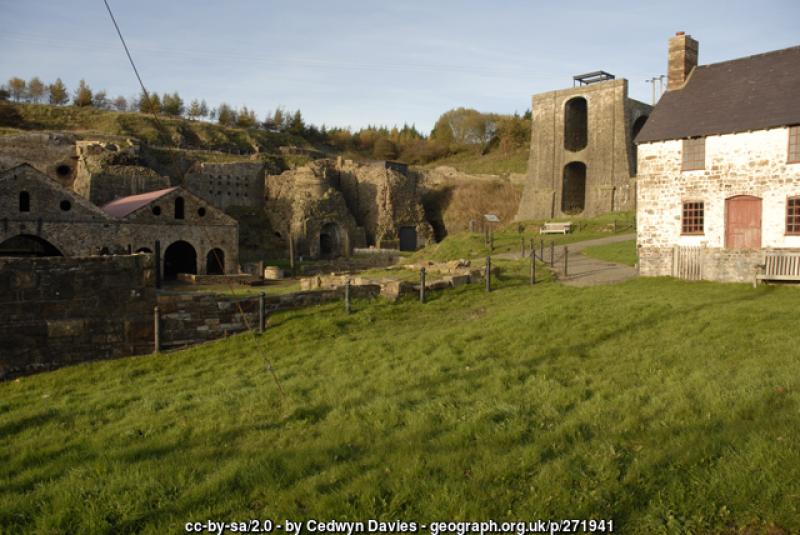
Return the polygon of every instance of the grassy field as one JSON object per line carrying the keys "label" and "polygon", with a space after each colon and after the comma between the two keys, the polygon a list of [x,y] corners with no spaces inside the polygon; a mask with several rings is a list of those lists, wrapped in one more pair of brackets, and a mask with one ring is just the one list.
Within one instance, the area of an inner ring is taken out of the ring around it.
{"label": "grassy field", "polygon": [[583,254],[603,260],[633,266],[637,263],[636,239],[632,240],[602,245],[589,247],[583,249]]}
{"label": "grassy field", "polygon": [[[410,256],[410,260],[424,259],[440,261],[461,258],[472,258],[501,253],[518,252],[522,249],[520,239],[524,237],[526,244],[526,251],[529,251],[529,240],[533,238],[538,248],[540,240],[544,239],[548,247],[552,240],[556,245],[561,245],[619,234],[633,233],[635,213],[631,212],[615,212],[589,219],[574,218],[557,220],[574,222],[574,231],[565,235],[560,234],[540,235],[538,229],[544,220],[528,221],[501,226],[494,231],[494,245],[491,251],[484,244],[484,235],[479,232],[462,232],[449,235],[439,243],[428,246]],[[523,233],[518,232],[520,224],[523,228]]]}
{"label": "grassy field", "polygon": [[452,167],[462,172],[472,174],[488,174],[507,175],[511,173],[526,173],[530,149],[526,147],[510,153],[505,153],[499,150],[483,155],[476,150],[467,150],[433,161],[424,167],[433,167],[444,165]]}
{"label": "grassy field", "polygon": [[[525,284],[526,263],[506,261],[496,291],[486,295],[477,284],[433,295],[426,306],[409,299],[396,303],[357,301],[350,317],[334,305],[276,314],[264,336],[242,335],[175,353],[85,364],[0,384],[0,530],[4,533],[174,533],[190,520],[293,519],[480,519],[593,518],[614,519],[617,533],[794,533],[800,530],[800,425],[800,357],[795,346],[797,289],[649,279],[581,290],[547,282],[533,287]],[[286,395],[281,395],[266,367],[269,358]]]}

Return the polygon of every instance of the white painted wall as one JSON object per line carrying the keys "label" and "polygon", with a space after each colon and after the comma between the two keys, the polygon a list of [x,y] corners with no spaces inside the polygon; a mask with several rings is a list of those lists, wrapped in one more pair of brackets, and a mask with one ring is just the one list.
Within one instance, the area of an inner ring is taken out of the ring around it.
{"label": "white painted wall", "polygon": [[[725,199],[738,195],[750,195],[762,198],[762,248],[800,248],[800,236],[785,236],[786,199],[790,196],[800,196],[800,163],[787,164],[788,127],[744,133],[710,136],[706,137],[706,164],[704,170],[681,172],[682,144],[680,140],[641,144],[638,148],[639,172],[637,179],[637,217],[639,246],[650,248],[665,248],[674,246],[703,245],[712,248],[724,248],[725,228]],[[681,236],[681,216],[682,202],[690,200],[704,201],[705,205],[705,233],[701,236]]]}

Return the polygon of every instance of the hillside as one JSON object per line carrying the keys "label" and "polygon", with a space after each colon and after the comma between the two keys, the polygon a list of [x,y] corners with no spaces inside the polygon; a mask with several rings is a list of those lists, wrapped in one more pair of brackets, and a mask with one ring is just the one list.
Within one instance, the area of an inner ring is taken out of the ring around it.
{"label": "hillside", "polygon": [[54,106],[38,104],[0,104],[0,127],[5,127],[1,132],[7,134],[20,130],[46,130],[133,137],[151,145],[250,154],[257,152],[276,153],[279,147],[284,145],[311,146],[303,139],[283,133],[269,132],[255,128],[249,129],[227,127],[214,123],[160,115],[157,123],[152,115],[136,112],[120,112],[100,109],[92,107]]}
{"label": "hillside", "polygon": [[[257,128],[226,127],[214,122],[197,121],[160,114],[157,123],[151,114],[135,112],[121,112],[90,107],[60,106],[0,102],[0,135],[11,135],[27,130],[63,131],[83,134],[134,137],[150,145],[212,152],[203,159],[227,160],[257,153],[274,156],[279,154],[287,161],[304,161],[303,154],[335,156],[340,155],[358,160],[371,160],[373,155],[337,149],[315,139],[311,140],[284,132],[275,132]],[[494,147],[484,155],[479,147],[453,146],[446,155],[429,160],[422,166],[428,170],[445,164],[467,174],[493,174],[505,177],[512,173],[525,173],[527,166],[528,146],[507,151]],[[279,147],[293,147],[294,154],[280,153]]]}
{"label": "hillside", "polygon": [[[506,263],[497,290],[487,295],[479,284],[437,294],[429,304],[357,301],[350,317],[336,304],[274,315],[264,336],[241,335],[180,352],[80,365],[0,384],[0,525],[6,533],[178,533],[189,520],[289,519],[408,520],[519,520],[572,518],[612,520],[618,533],[794,533],[800,530],[800,503],[794,499],[800,474],[800,428],[795,424],[800,390],[800,361],[791,336],[797,292],[792,288],[761,288],[655,279],[633,281],[616,286],[575,289],[549,282],[527,287],[524,267]],[[286,396],[281,395],[265,366],[271,360]]]}

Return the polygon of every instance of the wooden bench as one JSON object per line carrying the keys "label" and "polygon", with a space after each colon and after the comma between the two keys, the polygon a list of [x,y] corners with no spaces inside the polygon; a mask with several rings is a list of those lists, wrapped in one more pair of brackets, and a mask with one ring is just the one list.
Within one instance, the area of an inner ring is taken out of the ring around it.
{"label": "wooden bench", "polygon": [[546,222],[540,229],[540,234],[568,234],[571,230],[571,222],[561,223],[550,222],[548,223]]}
{"label": "wooden bench", "polygon": [[767,251],[765,255],[765,263],[757,266],[761,272],[756,274],[754,285],[761,281],[800,281],[800,252],[778,251]]}

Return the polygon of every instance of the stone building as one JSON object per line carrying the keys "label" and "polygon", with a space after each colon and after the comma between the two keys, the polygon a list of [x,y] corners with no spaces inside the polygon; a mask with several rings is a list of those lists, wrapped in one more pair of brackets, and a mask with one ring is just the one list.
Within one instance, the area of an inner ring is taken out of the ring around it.
{"label": "stone building", "polygon": [[628,97],[628,81],[600,71],[574,77],[577,87],[538,94],[532,97],[532,131],[527,180],[517,214],[516,220],[538,219],[577,215],[592,216],[611,211],[632,210],[635,206],[636,149],[632,141],[651,113],[651,106]]}
{"label": "stone building", "polygon": [[139,195],[120,198],[99,208],[29,165],[24,164],[0,173],[0,256],[86,256],[135,252],[154,252],[156,240],[160,242],[162,253],[162,271],[167,278],[177,272],[200,273],[238,273],[238,226],[235,220],[183,188],[175,187]]}
{"label": "stone building", "polygon": [[426,221],[420,193],[416,186],[416,177],[403,172],[403,168],[396,164],[381,162],[358,164],[351,161],[318,160],[278,175],[268,175],[266,182],[266,209],[273,229],[287,240],[290,235],[294,241],[297,253],[315,258],[349,255],[353,248],[370,246],[406,250],[414,250],[433,239],[433,230]]}
{"label": "stone building", "polygon": [[210,202],[219,208],[224,210],[230,207],[261,207],[264,202],[266,168],[264,162],[244,162],[212,163],[205,162],[195,164],[186,175],[184,183],[186,188]]}
{"label": "stone building", "polygon": [[674,275],[688,278],[724,281],[752,281],[758,265],[764,263],[765,251],[800,250],[800,108],[796,96],[800,81],[800,46],[698,67],[698,42],[681,31],[669,40],[668,88],[637,138],[639,157],[637,216],[640,274],[648,276]]}

